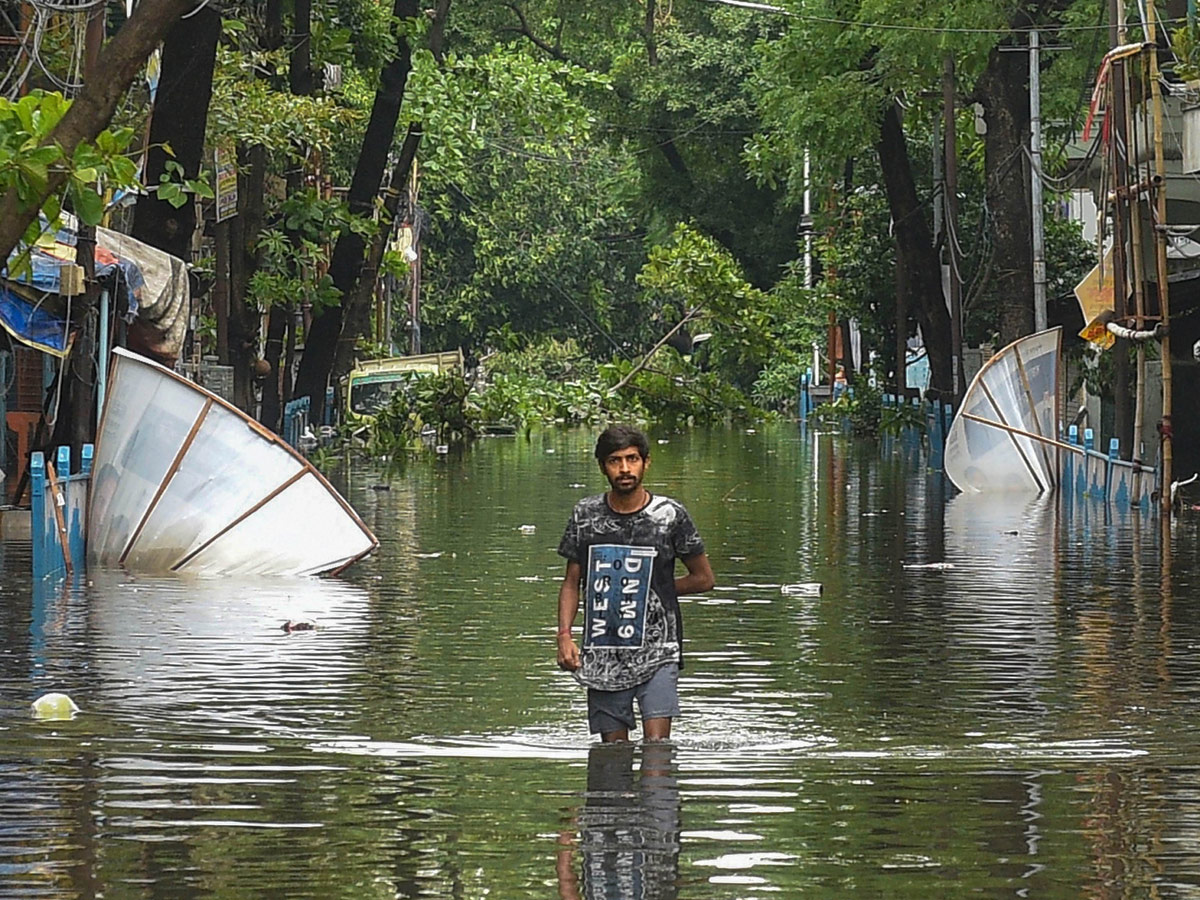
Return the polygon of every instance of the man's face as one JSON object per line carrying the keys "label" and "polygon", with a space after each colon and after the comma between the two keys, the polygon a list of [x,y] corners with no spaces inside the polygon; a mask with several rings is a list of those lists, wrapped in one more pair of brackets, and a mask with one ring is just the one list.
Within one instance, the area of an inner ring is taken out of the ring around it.
{"label": "man's face", "polygon": [[601,468],[615,493],[628,495],[633,493],[641,486],[645,471],[649,464],[649,460],[643,458],[637,447],[628,447],[613,452],[602,460]]}

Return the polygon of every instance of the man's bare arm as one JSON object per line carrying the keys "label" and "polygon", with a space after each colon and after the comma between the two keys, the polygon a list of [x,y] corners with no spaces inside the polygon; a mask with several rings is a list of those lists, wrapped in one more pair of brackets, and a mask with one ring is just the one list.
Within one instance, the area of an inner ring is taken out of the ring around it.
{"label": "man's bare arm", "polygon": [[710,590],[716,582],[706,553],[700,553],[682,560],[689,573],[675,580],[676,593],[680,596],[690,594],[700,593]]}
{"label": "man's bare arm", "polygon": [[582,572],[582,565],[576,561],[569,561],[559,590],[558,612],[557,659],[559,667],[571,671],[578,669],[580,665],[580,653],[570,631],[578,611],[579,601],[579,589]]}

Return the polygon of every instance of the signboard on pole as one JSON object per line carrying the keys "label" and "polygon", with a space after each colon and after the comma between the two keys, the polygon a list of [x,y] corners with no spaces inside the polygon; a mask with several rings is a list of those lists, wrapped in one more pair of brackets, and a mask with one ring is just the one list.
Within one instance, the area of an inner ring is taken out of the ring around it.
{"label": "signboard on pole", "polygon": [[228,150],[217,148],[215,152],[215,194],[216,222],[220,223],[236,215],[238,203],[237,170],[234,155]]}

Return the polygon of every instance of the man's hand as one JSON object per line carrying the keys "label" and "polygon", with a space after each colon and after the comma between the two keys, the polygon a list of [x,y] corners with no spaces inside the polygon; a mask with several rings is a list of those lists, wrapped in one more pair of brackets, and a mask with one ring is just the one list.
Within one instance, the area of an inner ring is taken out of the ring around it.
{"label": "man's hand", "polygon": [[570,632],[570,624],[575,621],[579,604],[579,591],[582,574],[582,565],[577,561],[569,559],[559,592],[557,621],[560,625],[557,637],[557,661],[560,668],[570,672],[580,668],[580,652]]}
{"label": "man's hand", "polygon": [[574,671],[580,668],[580,654],[579,649],[570,633],[560,633],[558,637],[557,661],[560,668],[567,671]]}

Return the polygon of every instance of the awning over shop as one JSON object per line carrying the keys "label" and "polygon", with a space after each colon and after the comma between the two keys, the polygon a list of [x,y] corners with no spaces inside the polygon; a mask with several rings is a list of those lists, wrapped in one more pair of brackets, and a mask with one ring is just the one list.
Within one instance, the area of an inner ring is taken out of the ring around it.
{"label": "awning over shop", "polygon": [[[184,261],[135,239],[103,227],[96,228],[95,274],[98,280],[109,290],[111,299],[129,324],[128,341],[130,348],[170,365],[178,358],[186,330],[189,305],[189,285]],[[75,218],[64,215],[65,226],[54,234],[47,233],[30,252],[30,265],[20,278],[11,279],[3,272],[3,297],[0,301],[0,323],[15,339],[46,352],[64,355],[71,349],[67,326],[67,307],[59,295],[62,267],[75,264],[77,236]],[[47,339],[56,329],[60,337],[56,340]]]}

